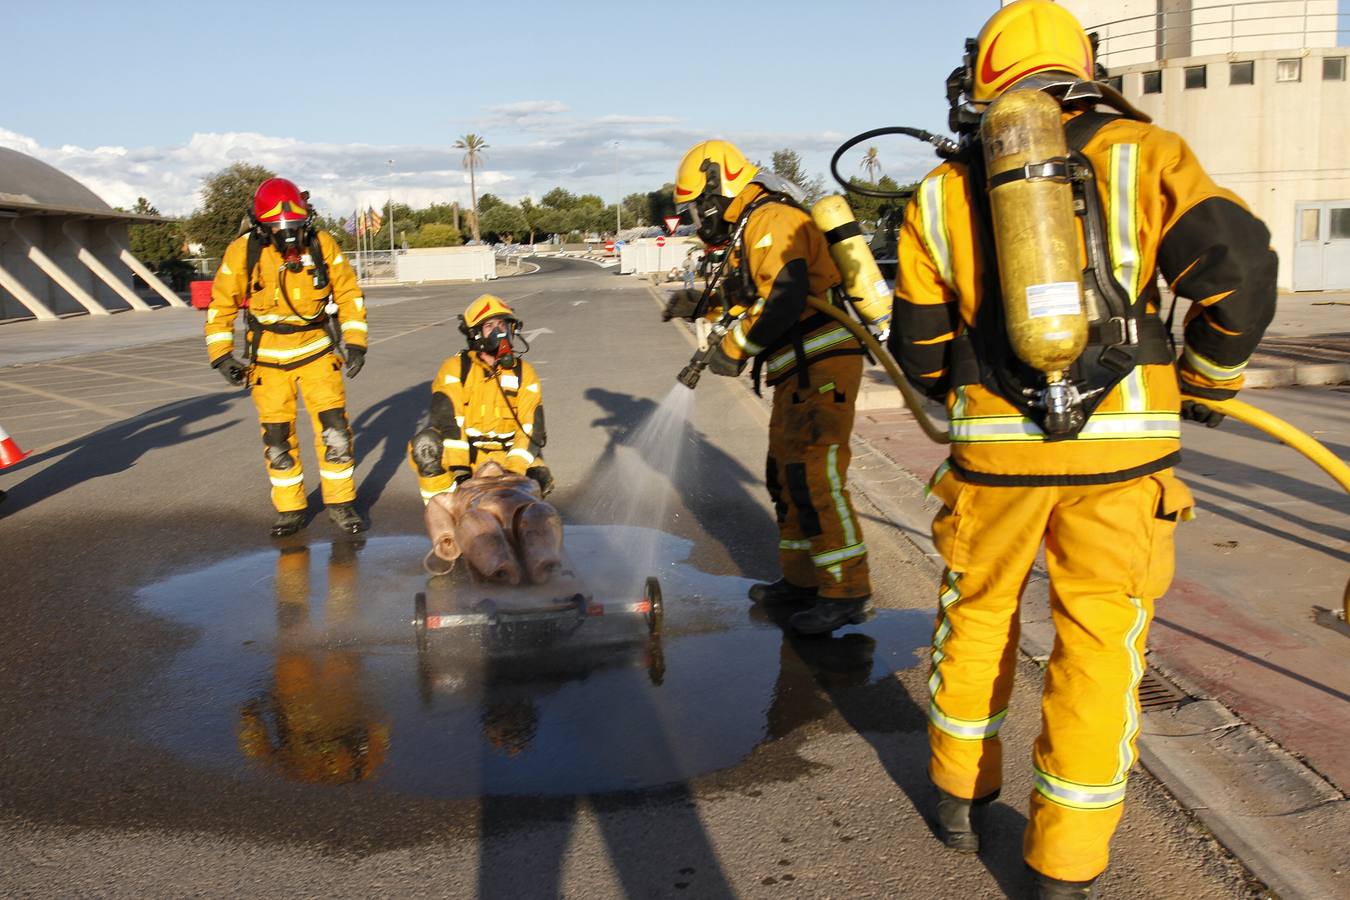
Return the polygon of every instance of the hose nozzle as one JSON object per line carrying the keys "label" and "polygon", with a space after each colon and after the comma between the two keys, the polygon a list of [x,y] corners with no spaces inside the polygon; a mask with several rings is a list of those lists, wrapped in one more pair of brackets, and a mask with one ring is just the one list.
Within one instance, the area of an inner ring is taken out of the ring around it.
{"label": "hose nozzle", "polygon": [[696,361],[692,361],[684,367],[677,376],[677,381],[686,387],[691,390],[695,389],[705,366]]}

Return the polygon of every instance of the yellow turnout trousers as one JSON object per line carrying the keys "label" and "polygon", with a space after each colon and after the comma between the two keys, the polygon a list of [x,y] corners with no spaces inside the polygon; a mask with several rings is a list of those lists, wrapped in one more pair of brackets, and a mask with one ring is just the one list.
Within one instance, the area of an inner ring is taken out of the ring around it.
{"label": "yellow turnout trousers", "polygon": [[1155,599],[1164,594],[1174,574],[1173,533],[1178,519],[1188,517],[1193,500],[1171,469],[1124,482],[1084,486],[996,487],[964,482],[944,462],[931,487],[945,505],[932,523],[934,542],[946,563],[933,642],[929,716],[930,776],[937,786],[956,797],[979,799],[1001,789],[1002,750],[998,732],[1006,714],[1018,651],[1020,597],[1043,539],[1056,641],[1046,670],[1042,706],[1042,729],[1033,751],[1034,785],[1023,851],[1028,865],[1046,876],[1081,882],[1099,875],[1108,865],[1108,844],[1120,818],[1139,725],[1138,684],[1144,673],[1145,641]]}
{"label": "yellow turnout trousers", "polygon": [[273,504],[278,511],[304,510],[307,506],[303,472],[296,431],[297,397],[302,397],[313,427],[323,500],[329,505],[353,502],[355,498],[353,440],[345,409],[345,393],[341,365],[332,353],[290,370],[255,365],[250,376],[252,395],[259,416]]}
{"label": "yellow turnout trousers", "polygon": [[817,588],[822,599],[860,598],[871,594],[866,545],[845,484],[851,454],[849,444],[863,363],[860,354],[813,360],[808,369],[809,385],[801,388],[796,375],[774,387],[765,482],[774,504],[780,532],[780,561],[784,577],[795,585]]}

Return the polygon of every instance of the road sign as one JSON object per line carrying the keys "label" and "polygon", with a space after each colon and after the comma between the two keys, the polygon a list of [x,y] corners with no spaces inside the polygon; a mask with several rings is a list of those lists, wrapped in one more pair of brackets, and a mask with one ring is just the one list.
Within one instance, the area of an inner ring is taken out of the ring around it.
{"label": "road sign", "polygon": [[604,246],[607,252],[613,252],[615,248],[615,242],[611,241],[607,241]]}
{"label": "road sign", "polygon": [[666,242],[664,236],[658,236],[655,241],[656,246],[660,247],[664,246]]}
{"label": "road sign", "polygon": [[674,234],[680,220],[680,216],[668,216],[663,218],[667,233]]}

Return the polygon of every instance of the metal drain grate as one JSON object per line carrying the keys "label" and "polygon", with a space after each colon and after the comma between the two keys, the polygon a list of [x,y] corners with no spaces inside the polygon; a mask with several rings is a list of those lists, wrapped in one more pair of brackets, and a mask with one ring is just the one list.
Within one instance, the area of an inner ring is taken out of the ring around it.
{"label": "metal drain grate", "polygon": [[1191,698],[1168,681],[1151,671],[1146,671],[1140,682],[1138,691],[1141,708],[1146,711],[1160,710],[1179,707]]}

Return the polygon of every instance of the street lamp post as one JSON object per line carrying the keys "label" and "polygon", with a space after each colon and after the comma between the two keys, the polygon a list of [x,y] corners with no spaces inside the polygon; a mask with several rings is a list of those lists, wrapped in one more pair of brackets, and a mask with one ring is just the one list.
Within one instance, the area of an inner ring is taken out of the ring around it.
{"label": "street lamp post", "polygon": [[616,190],[616,228],[615,237],[617,241],[621,228],[621,216],[622,198],[619,179],[619,153],[620,141],[614,141],[615,153],[615,168]]}
{"label": "street lamp post", "polygon": [[388,192],[388,212],[390,231],[391,265],[393,265],[395,256],[394,227],[394,216],[392,202],[392,188],[394,159],[387,160],[389,168],[390,180]]}

